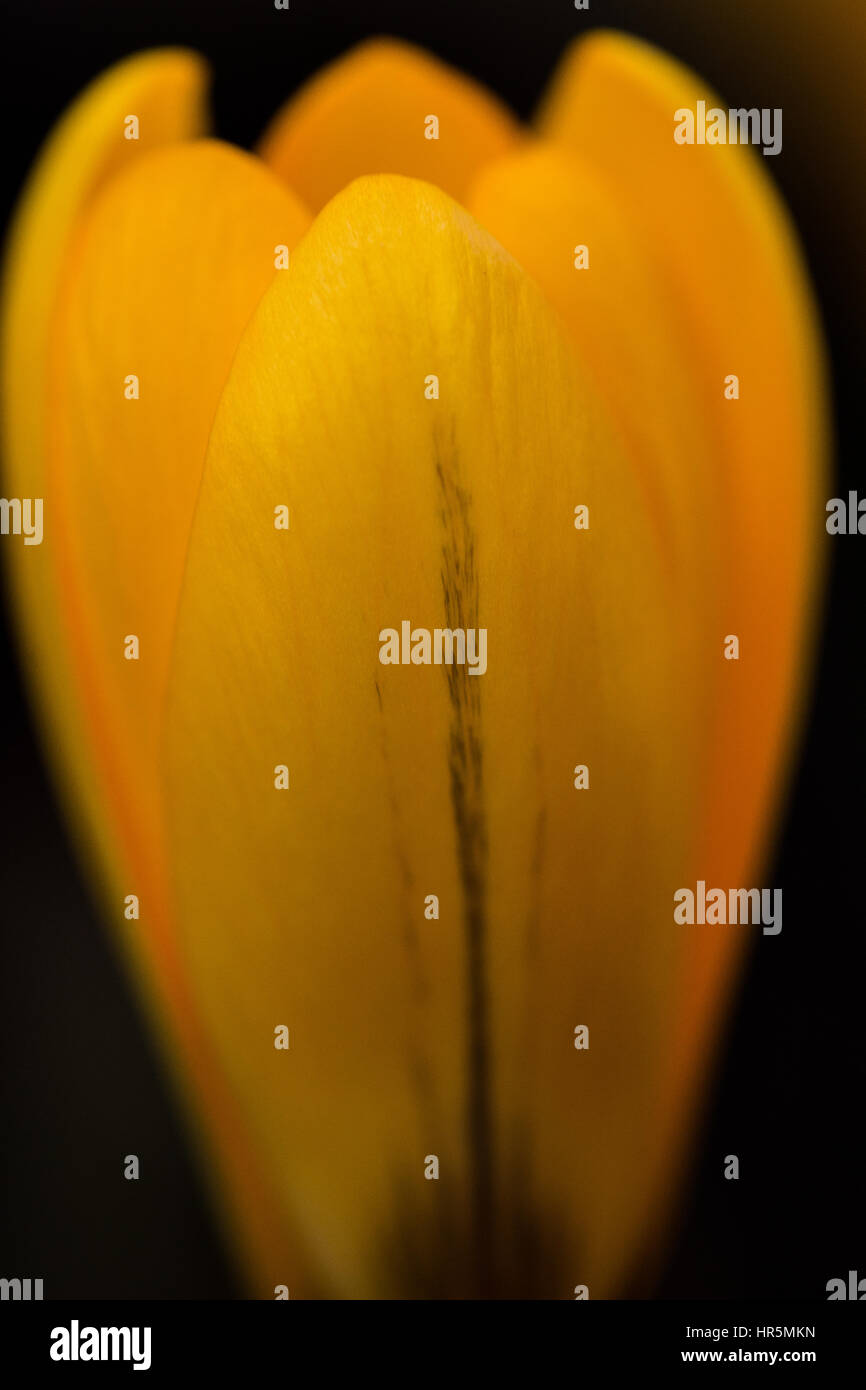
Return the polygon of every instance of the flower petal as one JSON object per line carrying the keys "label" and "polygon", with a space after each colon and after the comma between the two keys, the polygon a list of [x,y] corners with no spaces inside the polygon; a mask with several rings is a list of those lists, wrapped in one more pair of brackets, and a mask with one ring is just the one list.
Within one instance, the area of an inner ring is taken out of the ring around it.
{"label": "flower petal", "polygon": [[[47,434],[51,413],[49,406],[49,354],[58,297],[80,219],[100,187],[115,173],[138,160],[147,151],[198,135],[203,126],[204,63],[193,53],[169,49],[140,54],[119,64],[98,79],[76,101],[53,131],[32,173],[15,216],[4,266],[0,376],[2,399],[4,487],[10,496],[44,498],[46,532],[41,547],[7,547],[21,635],[27,654],[27,668],[48,739],[56,753],[54,764],[66,797],[75,796],[78,828],[88,852],[97,846],[100,873],[112,856],[110,837],[81,736],[81,715],[70,676],[65,641],[61,630],[55,556],[56,520],[46,489]],[[139,140],[124,138],[124,124],[128,115],[139,117]]]}
{"label": "flower petal", "polygon": [[[709,620],[696,661],[718,658],[718,688],[693,860],[702,879],[723,886],[751,885],[769,847],[799,719],[824,556],[823,506],[828,440],[825,371],[816,311],[787,215],[766,174],[769,162],[736,145],[679,145],[674,141],[675,113],[719,100],[698,77],[648,45],[619,34],[597,32],[574,45],[560,66],[538,120],[542,134],[579,154],[602,178],[654,270],[687,353],[687,365],[668,385],[677,402],[695,399],[701,412],[706,445],[692,463],[695,479],[708,472],[714,481],[709,493],[695,489],[694,531],[706,540],[721,539],[719,577],[726,600],[720,622]],[[719,1019],[719,1005],[742,943],[730,930],[693,936],[685,1008],[675,1039],[675,1093],[686,1074]],[[739,637],[739,662],[724,662],[720,656],[727,633]],[[724,386],[730,373],[739,377],[740,399],[726,399]]]}
{"label": "flower petal", "polygon": [[[410,44],[380,38],[361,45],[319,73],[278,112],[260,143],[259,154],[316,211],[353,179],[363,174],[394,173],[424,178],[460,199],[475,169],[515,145],[520,128],[506,110],[480,86]],[[430,115],[439,121],[439,139],[425,137],[425,123]]]}
{"label": "flower petal", "polygon": [[[549,308],[526,275],[465,212],[439,191],[414,181],[385,177],[360,179],[321,212],[287,274],[266,293],[236,356],[211,437],[181,605],[169,700],[169,800],[181,933],[198,1003],[275,1184],[338,1295],[456,1296],[509,1291],[568,1298],[575,1281],[608,1291],[632,1248],[659,1175],[643,1164],[643,1138],[653,1126],[677,960],[670,918],[688,816],[689,758],[677,758],[683,710],[655,534],[634,479]],[[486,628],[489,669],[381,664],[380,633],[407,620],[419,628]],[[574,790],[573,766],[589,764],[592,790]],[[424,1182],[425,1156],[439,1156],[442,1181]],[[573,508],[590,506],[590,531],[574,530]],[[575,1050],[574,1029],[590,1026],[592,1051]],[[291,1050],[274,1051],[274,1028],[290,1028]],[[277,505],[290,506],[290,531],[274,529]],[[425,919],[426,895],[439,895],[439,920]],[[288,791],[274,783],[279,766],[288,767]]]}
{"label": "flower petal", "polygon": [[[693,466],[706,447],[706,430],[695,402],[682,392],[671,392],[670,383],[688,373],[687,346],[678,339],[667,308],[666,297],[641,244],[597,171],[571,152],[551,144],[535,142],[481,169],[466,199],[467,208],[508,249],[540,285],[563,320],[584,363],[611,410],[631,459],[638,466],[671,578],[671,604],[682,610],[686,639],[693,649],[695,621],[705,629],[713,601],[718,602],[718,573],[712,557],[713,540],[694,526],[695,509],[704,514],[718,499],[716,479]],[[683,675],[698,676],[695,667]],[[588,252],[585,266],[579,253]]]}
{"label": "flower petal", "polygon": [[[91,733],[106,778],[114,783],[115,813],[126,828],[128,853],[137,866],[160,834],[159,737],[172,634],[191,521],[213,415],[242,331],[274,275],[277,246],[295,247],[310,221],[307,212],[258,161],[223,143],[202,141],[172,148],[137,163],[129,173],[114,180],[90,210],[67,273],[66,291],[55,337],[53,418],[56,422],[49,471],[61,549],[62,595],[67,631],[74,633],[77,666],[88,691]],[[135,667],[122,659],[124,636],[137,635],[142,657]]]}
{"label": "flower petal", "polygon": [[[82,219],[54,326],[46,494],[53,535],[64,649],[82,713],[76,733],[97,782],[99,813],[111,830],[110,863],[115,879],[111,919],[129,931],[122,917],[123,898],[132,892],[140,898],[141,919],[124,939],[155,998],[157,1017],[185,1049],[191,1096],[226,1133],[233,1199],[249,1203],[254,1182],[244,1144],[190,1004],[182,962],[178,958],[165,879],[161,769],[162,716],[174,622],[192,516],[213,415],[238,341],[257,303],[275,276],[275,247],[294,247],[309,223],[305,209],[258,160],[219,142],[198,141],[157,151],[108,183]],[[138,638],[139,659],[124,659],[128,636]],[[260,1231],[254,1239],[267,1245],[273,1237]]]}

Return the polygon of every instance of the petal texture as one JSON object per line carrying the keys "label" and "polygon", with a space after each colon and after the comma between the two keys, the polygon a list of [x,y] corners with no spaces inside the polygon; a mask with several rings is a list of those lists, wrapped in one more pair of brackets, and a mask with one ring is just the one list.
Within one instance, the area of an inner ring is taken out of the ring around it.
{"label": "petal texture", "polygon": [[[417,181],[385,177],[357,181],[320,215],[285,276],[269,289],[239,348],[212,432],[182,600],[169,699],[169,772],[172,842],[185,957],[200,1009],[285,1204],[338,1295],[459,1297],[512,1292],[566,1298],[577,1281],[608,1291],[630,1253],[658,1176],[638,1157],[654,1121],[676,964],[668,885],[681,871],[690,767],[669,768],[684,718],[656,537],[633,476],[551,311],[517,264],[450,198]],[[379,634],[408,620],[414,627],[487,630],[488,671],[473,678],[463,666],[382,664]],[[574,764],[590,766],[591,791],[574,790]],[[290,505],[291,530],[274,529],[274,506]],[[577,503],[590,506],[590,531],[574,530]],[[590,1026],[591,1051],[575,1050],[575,1027]],[[291,1050],[273,1049],[278,1026],[291,1029]],[[441,1161],[440,1181],[424,1181],[429,1155]],[[428,894],[439,896],[440,918],[424,918]]]}

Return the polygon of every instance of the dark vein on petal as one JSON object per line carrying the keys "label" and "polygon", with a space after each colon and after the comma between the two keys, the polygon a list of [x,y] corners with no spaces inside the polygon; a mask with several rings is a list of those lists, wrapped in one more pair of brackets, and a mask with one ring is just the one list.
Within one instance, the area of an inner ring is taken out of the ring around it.
{"label": "dark vein on petal", "polygon": [[[380,715],[380,744],[384,766],[391,821],[393,849],[399,877],[403,939],[408,958],[411,986],[419,1011],[428,1005],[430,988],[424,965],[419,935],[414,920],[413,904],[417,896],[417,884],[401,829],[401,819],[394,782],[392,763],[387,743],[383,696],[379,683],[374,681]],[[409,1069],[419,1106],[419,1115],[427,1132],[438,1132],[440,1119],[429,1060],[418,1040],[427,1038],[428,1030],[419,1024],[407,1042]]]}
{"label": "dark vein on petal", "polygon": [[[481,678],[470,676],[468,665],[443,665],[451,711],[449,735],[449,764],[452,808],[455,822],[467,952],[467,1073],[466,1120],[471,1173],[471,1188],[476,1275],[480,1294],[492,1286],[492,1260],[494,1196],[488,1006],[486,974],[486,908],[487,832],[483,800],[483,764],[481,726]],[[447,628],[470,630],[479,626],[479,582],[475,535],[471,518],[470,495],[461,482],[453,419],[447,448],[434,444],[442,528],[441,579]]]}

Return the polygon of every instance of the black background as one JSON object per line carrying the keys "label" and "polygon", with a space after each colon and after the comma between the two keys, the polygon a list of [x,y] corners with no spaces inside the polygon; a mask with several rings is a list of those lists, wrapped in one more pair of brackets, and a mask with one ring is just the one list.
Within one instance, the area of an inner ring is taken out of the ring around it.
{"label": "black background", "polygon": [[[784,152],[768,164],[794,213],[819,296],[832,356],[838,448],[836,495],[859,485],[864,366],[864,228],[851,191],[863,177],[860,140],[815,100],[815,91],[829,90],[846,36],[813,5],[813,33],[797,41],[782,3],[600,3],[580,14],[569,0],[292,1],[289,13],[275,11],[270,0],[112,0],[4,0],[5,48],[16,77],[4,126],[7,211],[46,132],[87,81],[117,59],[142,47],[178,42],[196,48],[212,60],[216,133],[248,147],[296,84],[354,43],[379,32],[406,36],[484,81],[522,115],[529,114],[567,40],[599,23],[647,37],[700,71],[732,105],[784,107]],[[860,1192],[866,1154],[862,1123],[864,1089],[861,810],[864,782],[862,552],[866,539],[835,539],[824,633],[807,736],[774,866],[763,881],[784,889],[785,927],[779,938],[759,937],[730,1027],[664,1267],[636,1268],[632,1293],[664,1298],[823,1298],[826,1281],[856,1267],[866,1276],[866,1229]],[[185,1148],[180,1122],[124,980],[70,854],[39,756],[5,621],[2,634],[1,872],[4,1204],[0,1216],[0,1275],[44,1278],[47,1298],[226,1298],[240,1294]],[[142,1181],[124,1182],[121,1159],[129,1151],[142,1156]],[[740,1155],[740,1182],[723,1180],[723,1155]]]}

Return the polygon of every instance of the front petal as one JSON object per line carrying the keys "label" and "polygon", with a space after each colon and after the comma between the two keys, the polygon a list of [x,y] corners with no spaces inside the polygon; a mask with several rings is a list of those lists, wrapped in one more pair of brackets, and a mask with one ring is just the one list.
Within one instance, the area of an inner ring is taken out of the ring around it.
{"label": "front petal", "polygon": [[[260,142],[259,154],[315,211],[360,174],[395,173],[426,179],[460,199],[473,173],[484,163],[511,148],[520,137],[517,124],[501,104],[477,84],[410,44],[380,38],[359,46],[315,76],[277,114]],[[432,138],[431,116],[438,122],[437,138]]]}
{"label": "front petal", "polygon": [[[578,1281],[610,1292],[646,1222],[660,1174],[644,1155],[661,1094],[678,951],[671,925],[671,885],[680,881],[691,785],[689,717],[681,691],[657,539],[640,490],[549,307],[518,265],[448,196],[415,180],[360,179],[320,214],[287,275],[269,289],[241,344],[214,424],[190,550],[169,693],[169,807],[181,934],[196,999],[281,1199],[337,1294],[355,1296],[569,1295]],[[382,664],[382,633],[407,621],[413,629],[486,630],[487,672],[470,676],[465,665]],[[575,790],[575,764],[588,764],[591,790]],[[590,530],[574,529],[575,505],[589,506]],[[591,1050],[575,1050],[575,1028],[589,1025]],[[439,1158],[440,1181],[424,1181],[429,1156]],[[289,507],[290,530],[275,529],[277,507]],[[274,1050],[279,1027],[290,1029],[290,1050]]]}

